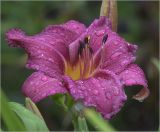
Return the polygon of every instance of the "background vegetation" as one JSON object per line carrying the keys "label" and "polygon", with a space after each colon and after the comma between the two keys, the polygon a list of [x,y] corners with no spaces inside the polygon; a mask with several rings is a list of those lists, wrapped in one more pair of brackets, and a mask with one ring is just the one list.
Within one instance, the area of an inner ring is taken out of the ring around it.
{"label": "background vegetation", "polygon": [[[108,122],[117,130],[145,130],[158,130],[159,120],[159,114],[158,116],[159,108],[159,90],[158,81],[159,73],[156,67],[153,62],[153,57],[158,59],[159,41],[159,20],[158,16],[159,8],[159,3],[155,1],[142,1],[138,2],[134,1],[118,1],[118,33],[125,38],[129,42],[137,44],[139,47],[137,54],[137,58],[136,62],[141,66],[145,73],[147,78],[150,91],[150,96],[142,103],[131,99],[131,96],[136,93],[139,89],[139,87],[134,87],[126,88],[126,92],[128,96],[128,100],[125,105],[119,113],[111,120]],[[35,34],[39,32],[45,27],[50,24],[57,24],[65,22],[71,19],[77,20],[84,23],[84,24],[89,25],[93,20],[99,16],[99,14],[101,3],[100,1],[95,2],[79,1],[78,2],[70,1],[66,2],[50,1],[43,2],[43,1],[32,2],[32,1],[25,2],[19,1],[12,2],[2,1],[1,4],[1,21],[2,19],[1,35],[2,39],[1,44],[1,51],[2,55],[1,64],[2,72],[1,82],[2,88],[5,93],[10,100],[24,104],[24,97],[21,92],[21,86],[26,78],[30,75],[33,71],[24,68],[26,57],[23,50],[17,49],[9,48],[5,40],[5,33],[8,29],[13,28],[19,28],[23,29],[26,33],[30,35]],[[56,104],[51,98],[47,98],[37,104],[50,130],[73,130],[73,127],[70,122],[70,118],[66,118],[66,113],[60,105]],[[89,126],[91,130],[95,129]]]}

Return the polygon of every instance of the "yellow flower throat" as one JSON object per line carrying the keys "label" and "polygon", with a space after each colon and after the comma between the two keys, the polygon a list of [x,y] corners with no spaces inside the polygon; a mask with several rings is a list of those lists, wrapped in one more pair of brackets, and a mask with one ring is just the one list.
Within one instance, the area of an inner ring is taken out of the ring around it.
{"label": "yellow flower throat", "polygon": [[65,67],[65,75],[70,76],[73,80],[86,79],[90,77],[92,73],[95,69],[95,67],[93,63],[92,49],[90,48],[89,44],[90,36],[86,36],[88,37],[85,37],[84,42],[80,42],[80,46],[78,52],[78,60],[74,65],[69,62],[68,61]]}

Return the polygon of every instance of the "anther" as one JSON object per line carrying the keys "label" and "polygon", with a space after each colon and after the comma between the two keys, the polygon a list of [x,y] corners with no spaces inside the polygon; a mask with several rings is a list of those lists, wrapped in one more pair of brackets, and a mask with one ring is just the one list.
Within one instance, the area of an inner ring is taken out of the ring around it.
{"label": "anther", "polygon": [[88,48],[91,54],[92,52],[92,50],[89,45],[90,41],[90,36],[86,36],[84,39],[84,41],[81,41],[79,42],[80,44],[78,51],[79,54],[83,54],[82,53],[85,48]]}
{"label": "anther", "polygon": [[108,36],[107,34],[104,34],[102,41],[102,45],[104,45],[107,40]]}
{"label": "anther", "polygon": [[84,43],[87,44],[89,44],[90,38],[90,36],[86,36],[84,39]]}

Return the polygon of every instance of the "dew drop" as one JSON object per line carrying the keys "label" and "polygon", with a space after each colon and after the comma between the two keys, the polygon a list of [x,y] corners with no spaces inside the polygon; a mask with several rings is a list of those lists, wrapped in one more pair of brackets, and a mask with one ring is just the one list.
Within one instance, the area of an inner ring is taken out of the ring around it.
{"label": "dew drop", "polygon": [[123,66],[127,64],[128,62],[125,60],[121,62],[121,66]]}
{"label": "dew drop", "polygon": [[80,87],[82,88],[80,89],[85,90],[85,87],[83,86]]}
{"label": "dew drop", "polygon": [[45,76],[40,79],[43,81],[47,81],[47,76],[46,78]]}
{"label": "dew drop", "polygon": [[45,54],[41,54],[41,57],[45,56],[43,55]]}
{"label": "dew drop", "polygon": [[110,93],[106,93],[106,97],[109,99],[111,99],[111,94]]}
{"label": "dew drop", "polygon": [[75,94],[76,93],[75,90],[72,90],[72,93]]}
{"label": "dew drop", "polygon": [[97,90],[93,90],[94,95],[98,95],[98,91]]}
{"label": "dew drop", "polygon": [[113,59],[117,57],[121,54],[121,52],[117,52],[111,56],[111,59]]}
{"label": "dew drop", "polygon": [[37,65],[35,66],[36,70],[39,70],[39,66]]}
{"label": "dew drop", "polygon": [[113,91],[114,95],[118,95],[119,93],[119,89],[117,88],[113,88]]}
{"label": "dew drop", "polygon": [[97,36],[100,36],[104,34],[106,32],[103,30],[99,30],[101,31],[97,31],[95,32]]}

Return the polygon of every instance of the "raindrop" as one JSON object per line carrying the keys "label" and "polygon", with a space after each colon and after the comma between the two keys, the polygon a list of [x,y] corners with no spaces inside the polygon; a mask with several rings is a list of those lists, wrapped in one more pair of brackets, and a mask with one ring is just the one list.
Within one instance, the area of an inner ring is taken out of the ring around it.
{"label": "raindrop", "polygon": [[72,93],[75,94],[76,93],[75,90],[72,90]]}
{"label": "raindrop", "polygon": [[106,97],[109,99],[111,99],[111,94],[110,93],[106,93]]}
{"label": "raindrop", "polygon": [[43,81],[47,81],[47,76],[46,78],[45,76],[40,79]]}
{"label": "raindrop", "polygon": [[43,55],[45,54],[41,54],[41,57],[45,56]]}
{"label": "raindrop", "polygon": [[98,91],[97,90],[93,90],[94,95],[98,95]]}
{"label": "raindrop", "polygon": [[80,87],[82,88],[80,89],[85,90],[85,87],[83,86]]}
{"label": "raindrop", "polygon": [[39,70],[39,66],[37,65],[35,66],[36,70]]}
{"label": "raindrop", "polygon": [[51,58],[47,59],[52,62],[53,62],[55,61]]}
{"label": "raindrop", "polygon": [[121,52],[117,52],[111,56],[111,59],[113,59],[117,57],[121,54]]}
{"label": "raindrop", "polygon": [[103,30],[99,30],[101,31],[97,31],[95,32],[97,36],[99,36],[103,35],[105,31]]}
{"label": "raindrop", "polygon": [[30,84],[32,85],[33,83],[31,80]]}
{"label": "raindrop", "polygon": [[117,88],[113,88],[113,91],[114,95],[118,95],[119,93],[119,89]]}
{"label": "raindrop", "polygon": [[121,66],[123,66],[127,64],[128,62],[125,60],[121,62]]}

